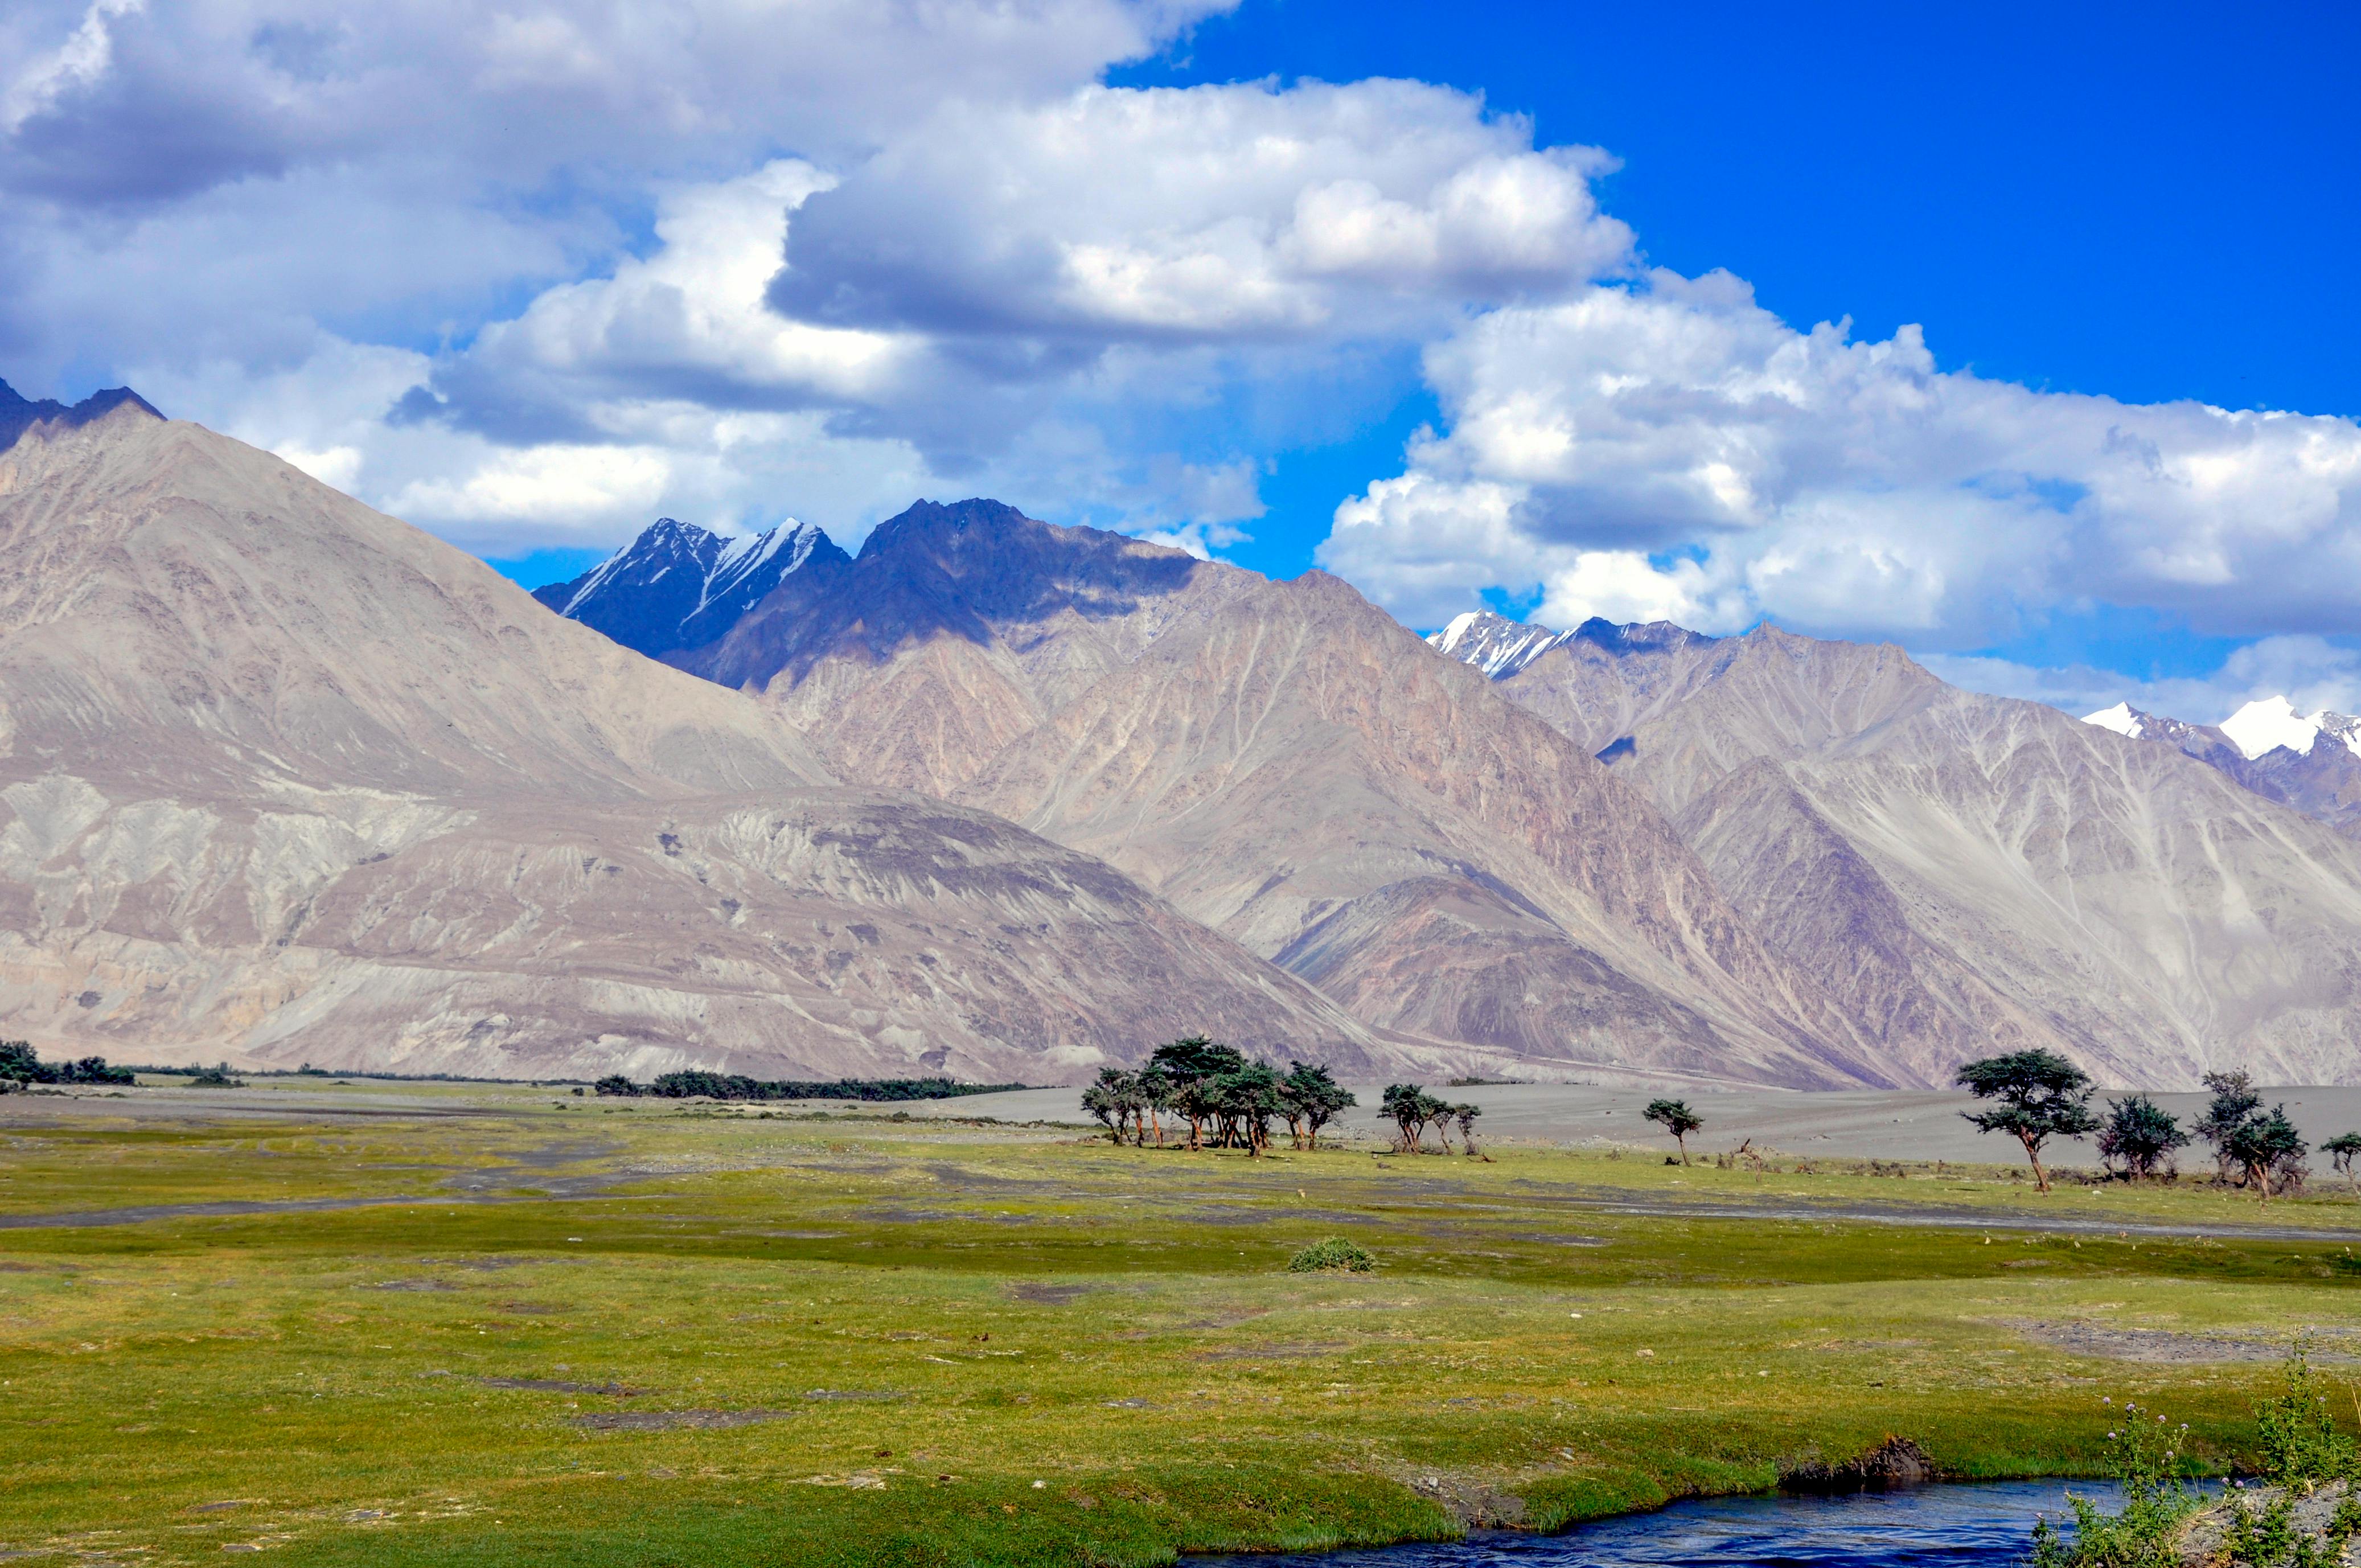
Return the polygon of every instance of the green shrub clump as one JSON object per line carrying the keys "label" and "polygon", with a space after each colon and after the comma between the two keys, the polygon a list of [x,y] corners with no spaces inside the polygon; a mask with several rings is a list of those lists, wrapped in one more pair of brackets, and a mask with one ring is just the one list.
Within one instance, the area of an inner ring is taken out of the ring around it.
{"label": "green shrub clump", "polygon": [[2269,1485],[2306,1492],[2327,1481],[2354,1478],[2357,1464],[2355,1440],[2336,1430],[2327,1394],[2309,1365],[2306,1348],[2300,1341],[2286,1360],[2282,1390],[2255,1407],[2261,1475]]}
{"label": "green shrub clump", "polygon": [[27,1041],[0,1041],[0,1078],[18,1083],[63,1084],[130,1084],[137,1081],[130,1069],[110,1066],[103,1057],[92,1057],[54,1064],[42,1062]]}
{"label": "green shrub clump", "polygon": [[2180,1568],[2180,1538],[2183,1525],[2203,1504],[2181,1476],[2187,1427],[2169,1428],[2163,1418],[2127,1401],[2122,1407],[2117,1426],[2108,1433],[2113,1467],[2122,1481],[2124,1506],[2119,1514],[2108,1515],[2084,1497],[2070,1494],[2068,1500],[2076,1519],[2070,1541],[2044,1518],[2036,1524],[2030,1568]]}
{"label": "green shrub clump", "polygon": [[1368,1272],[1376,1266],[1376,1258],[1360,1245],[1341,1238],[1328,1238],[1301,1251],[1290,1261],[1288,1271],[1300,1273],[1317,1272]]}

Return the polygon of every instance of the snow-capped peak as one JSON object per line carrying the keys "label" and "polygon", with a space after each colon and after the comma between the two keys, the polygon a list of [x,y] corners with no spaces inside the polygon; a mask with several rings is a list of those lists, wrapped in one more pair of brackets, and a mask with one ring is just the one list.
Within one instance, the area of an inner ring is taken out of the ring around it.
{"label": "snow-capped peak", "polygon": [[1467,611],[1456,616],[1439,632],[1429,639],[1438,650],[1446,653],[1453,652],[1482,619],[1486,611]]}
{"label": "snow-capped peak", "polygon": [[2131,707],[2127,701],[2120,701],[2113,707],[2084,716],[2082,721],[2129,738],[2137,739],[2141,735],[2146,717]]}
{"label": "snow-capped peak", "polygon": [[1463,613],[1426,640],[1440,652],[1480,669],[1489,679],[1503,679],[1527,665],[1564,640],[1565,635],[1539,626],[1515,621],[1487,609]]}
{"label": "snow-capped peak", "polygon": [[2248,761],[2254,761],[2280,747],[2308,756],[2327,715],[2301,716],[2283,695],[2248,702],[2219,727]]}
{"label": "snow-capped peak", "polygon": [[561,614],[592,626],[620,642],[652,655],[704,644],[721,636],[755,603],[824,552],[827,559],[841,563],[843,555],[817,526],[790,519],[760,533],[725,536],[700,526],[661,518],[582,578],[534,590],[534,597]]}

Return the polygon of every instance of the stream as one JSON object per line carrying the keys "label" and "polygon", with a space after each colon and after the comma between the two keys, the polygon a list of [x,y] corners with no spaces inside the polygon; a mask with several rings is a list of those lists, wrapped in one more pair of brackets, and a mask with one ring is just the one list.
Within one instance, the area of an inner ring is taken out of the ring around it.
{"label": "stream", "polygon": [[1326,1553],[1197,1560],[1250,1568],[1622,1568],[1626,1565],[1707,1565],[1722,1568],[2004,1568],[2025,1559],[2037,1517],[2065,1515],[2068,1486],[2113,1508],[2116,1488],[2105,1481],[2048,1481],[1927,1486],[1837,1497],[1763,1496],[1682,1500],[1655,1512],[1598,1521],[1551,1537],[1491,1532],[1453,1543],[1421,1543]]}

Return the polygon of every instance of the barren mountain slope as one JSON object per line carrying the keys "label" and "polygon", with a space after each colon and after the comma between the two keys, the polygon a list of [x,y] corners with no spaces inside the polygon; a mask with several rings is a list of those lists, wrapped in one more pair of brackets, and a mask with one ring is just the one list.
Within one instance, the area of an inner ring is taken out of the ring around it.
{"label": "barren mountain slope", "polygon": [[939,1071],[1038,1081],[1084,1077],[1100,1058],[1134,1058],[1181,1028],[1214,1028],[1245,1046],[1365,1064],[1370,1036],[1304,985],[1180,916],[1113,869],[980,813],[912,796],[836,787],[794,730],[757,703],[645,660],[546,611],[481,564],[224,436],[151,417],[142,405],[82,424],[38,422],[0,461],[0,1027],[58,1053],[547,1074],[697,1064],[804,1076]]}
{"label": "barren mountain slope", "polygon": [[1249,573],[1112,533],[1039,523],[996,501],[971,500],[947,506],[923,501],[878,527],[849,566],[815,565],[788,578],[716,645],[678,658],[681,666],[721,684],[757,693],[799,726],[847,779],[949,796],[1012,740],[1173,630],[1199,624],[1218,607],[1262,580]]}
{"label": "barren mountain slope", "polygon": [[[2248,789],[2323,822],[2348,837],[2361,838],[2361,718],[2325,711],[2303,718],[2282,697],[2250,704],[2224,726],[2202,726],[2135,709],[2125,702],[2085,718],[2084,722],[2145,742],[2170,746],[2210,765]],[[2284,739],[2267,734],[2251,758],[2227,729],[2258,710],[2274,710]]]}
{"label": "barren mountain slope", "polygon": [[258,779],[423,791],[514,787],[604,798],[831,782],[793,729],[712,687],[671,677],[589,630],[545,613],[485,564],[329,488],[269,454],[127,404],[85,426],[39,425],[0,456],[0,731],[17,770],[69,758],[76,771],[176,790],[246,789]]}
{"label": "barren mountain slope", "polygon": [[1098,681],[981,773],[963,796],[1133,872],[1180,906],[1316,982],[1367,1022],[1514,1050],[1534,1064],[1664,1069],[1802,1085],[1883,1080],[1824,994],[1766,949],[1654,808],[1565,740],[1507,702],[1476,672],[1439,657],[1339,580],[1316,573],[1291,584],[1262,582]]}
{"label": "barren mountain slope", "polygon": [[[1815,641],[1765,629],[1753,632],[1722,676],[1637,732],[1632,767],[1675,813],[1722,882],[1797,960],[1840,993],[1861,965],[1863,926],[1893,932],[1892,953],[1908,953],[1894,917],[1955,968],[1911,962],[1919,995],[1886,994],[1897,1008],[1923,1007],[1931,998],[1971,1027],[1950,1048],[1980,1052],[1982,1028],[2006,1041],[2049,1036],[2114,1082],[2186,1088],[2211,1067],[2246,1066],[2267,1082],[2328,1082],[2361,1080],[2361,850],[2325,828],[2252,794],[2180,751],[2112,734],[2041,706],[1949,688],[1893,649]],[[1763,830],[1781,793],[1757,760],[1784,774],[1795,812],[1816,817],[1840,838],[1852,875],[1830,876],[1827,836],[1798,831],[1775,842]]]}

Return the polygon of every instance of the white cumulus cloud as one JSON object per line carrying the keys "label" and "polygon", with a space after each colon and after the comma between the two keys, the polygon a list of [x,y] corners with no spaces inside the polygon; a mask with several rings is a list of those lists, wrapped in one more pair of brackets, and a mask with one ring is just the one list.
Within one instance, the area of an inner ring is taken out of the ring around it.
{"label": "white cumulus cloud", "polygon": [[1773,317],[1726,273],[1693,280],[1657,271],[1639,282],[1491,310],[1427,351],[1426,371],[1447,412],[1448,430],[1412,442],[1405,473],[1342,505],[1322,558],[1419,623],[1439,623],[1491,587],[1542,598],[1542,615],[1565,622],[1632,605],[1659,605],[1705,630],[1734,630],[1762,617],[1828,634],[1898,636],[1923,649],[1968,649],[2004,638],[2042,617],[2104,602],[2161,608],[2210,632],[2327,631],[2361,611],[2361,427],[2347,420],[2046,392],[1938,367],[1916,327],[1866,344],[1832,323],[1800,332]]}

